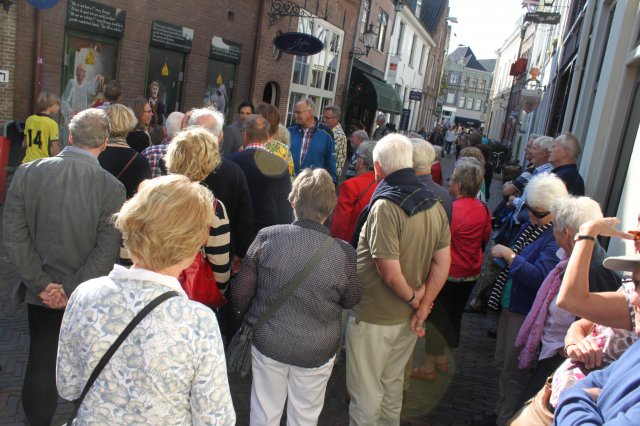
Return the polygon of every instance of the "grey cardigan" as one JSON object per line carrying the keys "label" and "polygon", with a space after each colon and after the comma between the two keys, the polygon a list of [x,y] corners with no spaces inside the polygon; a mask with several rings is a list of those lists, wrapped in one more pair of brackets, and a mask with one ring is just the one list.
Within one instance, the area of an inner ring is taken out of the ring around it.
{"label": "grey cardigan", "polygon": [[95,157],[75,147],[67,147],[56,157],[42,159],[21,165],[14,175],[8,193],[4,212],[3,229],[5,248],[20,277],[16,293],[18,300],[45,307],[38,295],[52,282],[62,284],[68,298],[80,283],[109,273],[117,257],[120,244],[120,233],[112,226],[112,215],[120,209],[125,199],[125,187],[113,176],[102,168]]}

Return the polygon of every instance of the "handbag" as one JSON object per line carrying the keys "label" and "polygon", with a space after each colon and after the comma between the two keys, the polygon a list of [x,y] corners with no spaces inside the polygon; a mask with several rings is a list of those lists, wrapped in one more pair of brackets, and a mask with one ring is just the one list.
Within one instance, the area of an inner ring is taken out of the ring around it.
{"label": "handbag", "polygon": [[251,348],[253,335],[253,331],[261,327],[282,305],[296,290],[312,271],[333,244],[333,239],[328,235],[323,244],[300,272],[292,278],[279,296],[267,309],[261,316],[253,326],[244,321],[241,327],[233,337],[226,351],[227,365],[228,372],[238,372],[244,379],[251,371]]}
{"label": "handbag", "polygon": [[551,384],[552,376],[550,376],[540,391],[532,398],[528,400],[525,404],[508,423],[509,426],[548,426],[552,425],[554,415],[550,408]]}
{"label": "handbag", "polygon": [[178,292],[174,291],[170,291],[162,294],[154,299],[142,309],[138,313],[125,328],[116,339],[101,358],[91,374],[85,385],[79,398],[74,401],[74,409],[65,425],[71,426],[77,415],[83,400],[99,375],[111,358],[135,327],[155,308],[165,301],[173,297],[179,296]]}
{"label": "handbag", "polygon": [[208,306],[219,308],[223,306],[227,303],[227,299],[217,285],[213,271],[202,249],[196,255],[191,265],[181,272],[178,280],[185,291],[190,300],[196,301]]}

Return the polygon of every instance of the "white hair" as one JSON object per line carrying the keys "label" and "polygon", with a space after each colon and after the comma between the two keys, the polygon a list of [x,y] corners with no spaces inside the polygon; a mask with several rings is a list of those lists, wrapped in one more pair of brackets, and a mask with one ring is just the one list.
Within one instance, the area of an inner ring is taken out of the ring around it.
{"label": "white hair", "polygon": [[525,188],[524,198],[529,206],[540,209],[544,211],[549,211],[552,204],[561,198],[565,198],[569,196],[567,189],[563,181],[554,174],[548,173],[542,173],[533,177]]}
{"label": "white hair", "polygon": [[560,231],[567,229],[574,235],[578,232],[580,226],[589,221],[604,218],[599,204],[594,200],[588,197],[583,196],[581,197],[566,197],[555,200],[552,204],[550,210],[554,215],[553,224],[554,222],[554,228]]}
{"label": "white hair", "polygon": [[216,137],[220,139],[224,123],[224,117],[222,113],[212,108],[200,108],[198,109],[193,109],[189,120],[188,125],[192,126],[197,125],[205,127]]}
{"label": "white hair", "polygon": [[[436,158],[440,158],[443,157],[443,150],[442,146],[436,145],[432,145],[432,146],[434,149],[436,154]],[[434,160],[435,162],[435,159]]]}
{"label": "white hair", "polygon": [[575,161],[581,153],[581,147],[578,138],[574,134],[566,132],[557,137],[554,142],[560,144],[561,147],[568,151],[571,158]]}
{"label": "white hair", "polygon": [[362,130],[358,130],[354,132],[353,132],[351,136],[359,139],[362,141],[364,141],[368,139],[369,137],[366,131]]}
{"label": "white hair", "polygon": [[181,124],[185,114],[179,111],[175,111],[170,113],[165,122],[165,126],[167,137],[170,141],[181,129]]}
{"label": "white hair", "polygon": [[431,172],[431,167],[435,159],[436,154],[435,150],[433,146],[430,142],[420,139],[411,138],[411,140],[413,147],[413,167],[416,171]]}
{"label": "white hair", "polygon": [[552,137],[546,136],[540,136],[533,141],[533,144],[537,146],[542,150],[548,150],[552,147],[554,140]]}
{"label": "white hair", "polygon": [[393,133],[382,138],[376,145],[373,152],[373,156],[374,162],[378,162],[385,174],[388,175],[398,170],[406,168],[412,168],[413,164],[413,149],[409,140],[404,136],[397,133]]}

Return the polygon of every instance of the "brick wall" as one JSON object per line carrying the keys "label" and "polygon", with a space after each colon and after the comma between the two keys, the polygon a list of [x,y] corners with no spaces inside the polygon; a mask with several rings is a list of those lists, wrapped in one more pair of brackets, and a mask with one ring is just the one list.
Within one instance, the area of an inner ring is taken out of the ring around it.
{"label": "brick wall", "polygon": [[[119,43],[115,77],[122,83],[124,102],[145,94],[145,82],[152,20],[158,20],[194,29],[194,36],[191,52],[186,55],[185,72],[182,89],[181,110],[202,105],[211,40],[214,35],[219,36],[242,45],[241,62],[237,67],[234,91],[234,105],[230,105],[230,110],[234,111],[241,100],[249,97],[253,64],[253,54],[260,2],[269,0],[218,0],[211,2],[196,0],[138,0],[134,2],[122,0],[100,0],[99,3],[126,10],[125,36]],[[12,7],[14,14],[17,8],[18,24],[21,29],[14,45],[21,46],[15,53],[16,62],[21,66],[19,74],[16,78],[13,99],[15,104],[14,117],[23,118],[31,114],[34,49],[34,9],[24,1],[18,1],[18,7]],[[54,7],[44,11],[43,46],[43,61],[41,75],[41,90],[50,90],[60,95],[62,81],[64,41],[67,1],[62,1]]]}
{"label": "brick wall", "polygon": [[17,8],[14,4],[7,13],[4,9],[0,8],[0,70],[5,70],[9,72],[9,80],[5,83],[0,83],[0,126],[4,126],[5,122],[14,119],[14,107],[13,90],[14,92],[16,74],[15,63],[17,16]]}

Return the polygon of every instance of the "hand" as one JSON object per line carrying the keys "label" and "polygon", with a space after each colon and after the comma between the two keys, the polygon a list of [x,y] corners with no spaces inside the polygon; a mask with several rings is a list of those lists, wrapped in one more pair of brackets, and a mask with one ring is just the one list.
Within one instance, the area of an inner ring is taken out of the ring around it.
{"label": "hand", "polygon": [[415,291],[415,297],[410,304],[410,305],[414,310],[418,309],[423,298],[426,292],[426,290],[425,285],[423,285],[416,290]]}
{"label": "hand", "polygon": [[411,329],[414,334],[419,337],[425,336],[424,323],[430,313],[432,308],[432,304],[423,302],[416,311],[413,316],[411,320]]}
{"label": "hand", "polygon": [[494,257],[502,258],[506,260],[514,253],[511,249],[503,245],[499,244],[492,246],[491,252],[491,256]]}
{"label": "hand", "polygon": [[576,343],[567,347],[567,354],[572,361],[577,362],[582,362],[587,369],[591,369],[602,366],[602,349],[592,337],[588,336]]}
{"label": "hand", "polygon": [[242,258],[238,257],[239,256],[233,255],[231,261],[230,265],[231,267],[231,275],[234,276],[238,273],[241,266]]}
{"label": "hand", "polygon": [[55,283],[49,283],[45,289],[38,295],[42,300],[44,304],[53,309],[57,309],[64,308],[68,301],[62,285]]}
{"label": "hand", "polygon": [[587,235],[596,236],[600,235],[610,237],[610,236],[626,239],[634,239],[633,235],[626,233],[615,228],[620,222],[619,218],[611,217],[588,221],[579,227],[579,235]]}
{"label": "hand", "polygon": [[597,400],[601,392],[601,389],[596,387],[592,388],[585,389],[583,390],[587,393],[594,403],[598,401]]}
{"label": "hand", "polygon": [[508,197],[507,206],[508,207],[513,210],[515,208],[514,201],[516,197],[512,195]]}

